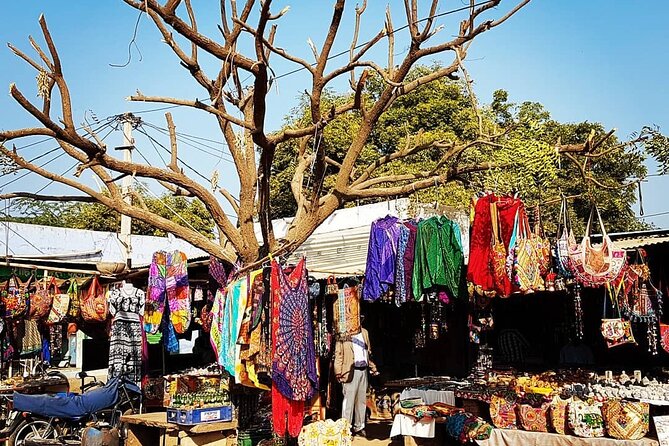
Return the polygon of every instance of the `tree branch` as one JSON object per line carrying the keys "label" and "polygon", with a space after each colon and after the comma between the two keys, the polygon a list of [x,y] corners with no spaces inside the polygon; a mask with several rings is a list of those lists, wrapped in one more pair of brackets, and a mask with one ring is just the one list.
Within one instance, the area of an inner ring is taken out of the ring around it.
{"label": "tree branch", "polygon": [[146,102],[172,104],[190,107],[200,109],[208,112],[243,128],[252,129],[252,125],[218,109],[210,105],[208,105],[198,100],[194,100],[194,101],[168,97],[156,96],[146,96],[140,92],[136,94],[128,97],[127,100],[135,102]]}
{"label": "tree branch", "polygon": [[95,198],[88,196],[73,195],[69,196],[62,195],[58,196],[50,195],[41,195],[32,193],[24,192],[12,192],[14,193],[0,194],[0,199],[26,198],[38,201],[70,202],[82,202],[93,203],[98,201]]}

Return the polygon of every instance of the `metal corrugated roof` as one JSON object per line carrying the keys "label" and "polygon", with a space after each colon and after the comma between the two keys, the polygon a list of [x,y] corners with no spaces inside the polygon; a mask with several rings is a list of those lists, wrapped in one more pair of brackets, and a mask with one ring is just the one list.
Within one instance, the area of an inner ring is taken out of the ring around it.
{"label": "metal corrugated roof", "polygon": [[669,243],[669,235],[662,236],[648,236],[615,240],[615,244],[618,248],[623,249],[632,249],[652,245],[662,244],[665,243]]}

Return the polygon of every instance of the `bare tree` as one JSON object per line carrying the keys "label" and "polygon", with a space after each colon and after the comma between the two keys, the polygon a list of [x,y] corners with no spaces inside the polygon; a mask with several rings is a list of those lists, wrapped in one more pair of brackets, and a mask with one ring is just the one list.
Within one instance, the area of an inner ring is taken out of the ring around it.
{"label": "bare tree", "polygon": [[[472,41],[478,36],[502,24],[527,4],[529,0],[518,1],[494,19],[483,19],[501,4],[501,0],[473,1],[461,10],[466,14],[455,37],[439,40],[444,35],[435,24],[440,1],[434,0],[424,6],[428,16],[420,18],[418,0],[404,0],[404,19],[410,40],[403,60],[394,61],[395,30],[389,9],[383,27],[369,42],[359,44],[358,39],[366,3],[355,7],[355,26],[348,59],[344,64],[330,71],[326,67],[344,15],[345,0],[336,0],[324,41],[320,49],[310,42],[315,62],[292,55],[275,43],[278,20],[288,11],[272,12],[272,0],[247,0],[242,7],[234,0],[220,2],[220,36],[206,36],[200,32],[191,0],[168,0],[162,4],[155,0],[123,0],[126,4],[148,15],[180,63],[206,92],[208,101],[145,95],[138,91],[130,100],[178,105],[198,109],[213,116],[231,153],[239,180],[238,201],[225,189],[218,191],[231,205],[237,215],[236,224],[227,216],[217,196],[206,187],[185,175],[178,164],[174,125],[168,116],[172,155],[170,163],[165,168],[122,161],[110,155],[101,139],[88,127],[78,132],[74,123],[70,93],[62,70],[60,57],[43,16],[39,21],[46,45],[46,51],[31,37],[30,42],[41,62],[9,44],[14,53],[38,71],[42,101],[41,108],[28,100],[15,84],[10,85],[10,95],[43,126],[0,132],[1,152],[19,167],[78,190],[80,194],[69,197],[38,196],[25,192],[11,195],[46,199],[94,201],[180,237],[219,258],[250,265],[270,253],[287,253],[296,248],[329,216],[344,203],[361,198],[403,196],[456,179],[466,173],[489,169],[492,164],[461,165],[450,163],[469,148],[482,144],[495,145],[501,134],[486,135],[482,125],[478,139],[469,142],[441,141],[426,144],[415,138],[392,153],[381,156],[369,165],[360,165],[359,156],[378,120],[399,97],[410,94],[422,85],[444,77],[456,77]],[[127,175],[156,180],[170,191],[200,200],[211,214],[221,237],[220,245],[194,230],[153,214],[139,204],[126,203],[116,180]],[[283,58],[309,73],[312,82],[308,94],[310,122],[301,128],[288,128],[272,133],[266,129],[266,100],[272,80],[271,57]],[[271,167],[277,146],[292,139],[298,140],[297,167],[290,187],[299,208],[284,238],[276,239],[270,219],[270,183]],[[59,175],[28,161],[6,146],[6,142],[33,135],[51,136],[65,153],[80,162],[74,178]],[[311,143],[320,138],[324,128],[334,119],[346,113],[359,113],[361,123],[343,160],[336,163],[326,157],[321,146]],[[430,148],[438,148],[443,155],[436,168],[426,172],[390,175],[378,174],[383,166]],[[348,78],[352,92],[349,102],[329,108],[323,99],[324,89],[341,77]],[[419,61],[441,53],[454,55],[451,63],[415,79],[406,78],[410,71]],[[365,85],[372,74],[382,77],[385,86],[374,102],[364,97]],[[88,168],[108,188],[104,194],[86,185],[77,179]],[[220,71],[206,74],[198,60],[201,52],[220,61]],[[370,49],[385,42],[388,48],[388,61],[381,64],[367,57]],[[339,169],[333,188],[322,187],[327,167]],[[252,37],[253,54],[244,54],[238,49],[242,35]],[[53,118],[51,99],[55,88],[60,99],[60,118]],[[310,192],[303,187],[306,169],[312,169]],[[258,241],[253,227],[257,217],[263,237]],[[250,76],[253,85],[244,89],[240,78]],[[174,37],[175,33],[191,45],[183,48]]]}

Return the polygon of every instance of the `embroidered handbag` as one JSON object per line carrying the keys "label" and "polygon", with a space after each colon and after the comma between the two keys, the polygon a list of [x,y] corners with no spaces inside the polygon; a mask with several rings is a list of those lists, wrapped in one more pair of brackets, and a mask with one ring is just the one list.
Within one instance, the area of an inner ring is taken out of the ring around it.
{"label": "embroidered handbag", "polygon": [[[636,344],[633,334],[630,321],[622,319],[618,302],[618,297],[622,288],[622,282],[617,287],[607,286],[607,291],[604,296],[603,312],[600,330],[609,348],[630,343]],[[617,309],[618,318],[607,318],[607,313],[606,308],[609,297],[613,303],[614,308]]]}
{"label": "embroidered handbag", "polygon": [[575,435],[586,438],[601,437],[605,436],[605,427],[601,409],[602,403],[597,402],[589,403],[582,401],[576,401],[568,404],[568,416],[569,426]]}
{"label": "embroidered handbag", "polygon": [[538,407],[534,407],[529,404],[522,404],[518,405],[518,417],[522,428],[527,431],[538,432],[548,432],[548,424],[547,417],[549,406],[547,402]]}
{"label": "embroidered handbag", "polygon": [[88,289],[81,303],[81,314],[84,320],[88,322],[103,322],[107,319],[108,309],[107,301],[104,290],[98,280],[97,276],[94,276]]}
{"label": "embroidered handbag", "polygon": [[544,283],[540,273],[540,254],[537,248],[536,236],[529,231],[529,223],[526,215],[524,211],[519,210],[519,236],[516,243],[514,266],[515,276],[516,282],[522,292],[529,293],[544,289]]}
{"label": "embroidered handbag", "polygon": [[550,404],[549,414],[550,424],[553,430],[560,434],[565,434],[569,432],[568,428],[567,409],[569,404],[574,401],[573,396],[563,400],[559,395],[556,395]]}
{"label": "embroidered handbag", "polygon": [[665,352],[669,353],[669,326],[668,324],[660,323],[660,338],[662,347],[665,351]]}
{"label": "embroidered handbag", "polygon": [[559,274],[563,277],[568,278],[572,278],[572,267],[569,256],[570,250],[576,249],[577,243],[571,226],[566,197],[562,196],[562,203],[558,220],[559,224],[557,233],[558,237],[555,250],[556,263]]}
{"label": "embroidered handbag", "polygon": [[70,297],[70,303],[68,311],[68,317],[73,320],[77,319],[80,315],[80,296],[78,284],[76,279],[72,278],[68,288],[67,293]]}
{"label": "embroidered handbag", "polygon": [[53,295],[52,307],[47,319],[47,323],[52,325],[64,322],[66,318],[69,305],[69,294],[58,293],[58,294]]}
{"label": "embroidered handbag", "polygon": [[50,311],[52,303],[53,295],[48,289],[52,287],[56,287],[54,278],[52,276],[51,281],[47,286],[46,279],[43,281],[39,279],[36,283],[36,289],[32,296],[29,312],[29,318],[35,320],[42,319],[48,315]]}
{"label": "embroidered handbag", "polygon": [[336,421],[329,419],[315,422],[303,427],[298,438],[298,446],[320,446],[324,445],[331,446],[351,446],[352,442],[351,427],[347,419],[342,418]]}
{"label": "embroidered handbag", "polygon": [[[593,205],[582,242],[570,251],[570,260],[574,277],[579,283],[589,287],[596,287],[611,283],[621,278],[626,262],[626,250],[618,249],[607,234],[597,207]],[[598,245],[592,245],[590,237],[592,222],[596,212],[602,233],[602,243]]]}
{"label": "embroidered handbag", "polygon": [[493,424],[496,428],[503,429],[517,429],[516,421],[517,419],[515,409],[515,402],[506,399],[493,394],[490,401],[490,416]]}
{"label": "embroidered handbag", "polygon": [[333,304],[333,324],[335,331],[338,336],[345,337],[357,334],[361,332],[360,312],[359,303],[358,287],[346,285],[338,291],[337,297]]}
{"label": "embroidered handbag", "polygon": [[26,280],[26,282],[22,282],[16,275],[11,275],[2,294],[2,303],[4,307],[4,316],[7,318],[20,318],[27,314],[30,303],[30,296],[29,289],[33,280],[33,276]]}
{"label": "embroidered handbag", "polygon": [[545,236],[539,205],[534,208],[535,227],[534,225],[534,235],[537,253],[539,258],[539,268],[540,274],[543,278],[549,271],[551,266],[551,252],[550,241]]}
{"label": "embroidered handbag", "polygon": [[617,439],[628,440],[638,440],[644,437],[647,433],[649,429],[649,404],[644,402],[635,402],[622,400],[610,399],[603,404],[602,411],[607,431],[610,436]]}
{"label": "embroidered handbag", "polygon": [[636,344],[632,331],[630,322],[622,319],[623,318],[618,318],[614,319],[602,319],[601,332],[606,341],[608,349],[610,348],[626,344]]}
{"label": "embroidered handbag", "polygon": [[495,202],[491,202],[490,205],[491,223],[492,229],[492,244],[490,252],[490,269],[492,272],[496,290],[503,297],[507,297],[507,293],[505,291],[505,283],[509,283],[509,278],[507,274],[506,267],[507,250],[501,239],[499,227],[497,206]]}

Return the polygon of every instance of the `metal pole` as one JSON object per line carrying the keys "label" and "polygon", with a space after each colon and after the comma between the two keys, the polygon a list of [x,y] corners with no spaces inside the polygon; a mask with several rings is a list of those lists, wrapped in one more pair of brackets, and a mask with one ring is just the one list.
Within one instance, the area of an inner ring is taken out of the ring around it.
{"label": "metal pole", "polygon": [[[132,162],[132,149],[134,146],[134,140],[132,136],[133,122],[134,117],[130,112],[123,115],[123,146],[121,149],[123,152],[123,161],[128,162]],[[132,217],[121,214],[121,224],[120,239],[123,245],[127,268],[132,267],[131,255],[132,251],[131,238],[131,233]],[[122,193],[123,199],[128,205],[132,205],[132,197],[130,193],[130,189],[132,184],[132,176],[127,175],[122,178]]]}

